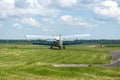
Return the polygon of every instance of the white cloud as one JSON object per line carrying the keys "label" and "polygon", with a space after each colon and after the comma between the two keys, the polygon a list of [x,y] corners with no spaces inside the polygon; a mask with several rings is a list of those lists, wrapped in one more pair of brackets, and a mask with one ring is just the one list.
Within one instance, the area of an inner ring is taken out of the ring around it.
{"label": "white cloud", "polygon": [[46,1],[46,4],[45,1],[42,1],[42,2],[39,0],[28,0],[22,1],[24,0],[20,1],[22,0],[0,0],[0,17],[3,18],[11,17],[18,16],[16,17],[27,16],[56,16],[60,11],[60,10],[55,8],[51,8],[48,6],[51,2],[51,0]]}
{"label": "white cloud", "polygon": [[[27,0],[28,8],[24,9],[25,13],[27,13],[27,14],[31,14],[31,15],[41,15],[41,16],[54,16],[57,15],[59,13],[59,10],[54,8],[49,8],[50,7],[44,6],[45,4],[44,5],[41,5],[41,3],[38,2],[38,0]],[[46,5],[48,5],[47,3]],[[43,4],[43,3],[42,3]],[[22,12],[22,11],[21,12]]]}
{"label": "white cloud", "polygon": [[21,29],[22,27],[19,23],[15,23],[13,26],[16,28],[17,28]]}
{"label": "white cloud", "polygon": [[[0,3],[0,17],[4,18],[5,17],[10,16],[8,15],[13,15],[15,11],[14,10],[14,2],[10,2],[9,0],[1,0]],[[14,0],[10,0],[12,1]]]}
{"label": "white cloud", "polygon": [[43,18],[43,21],[47,23],[55,24],[55,21],[51,18]]}
{"label": "white cloud", "polygon": [[76,6],[77,2],[77,0],[58,0],[58,4],[60,7],[67,8],[71,8],[75,6]]}
{"label": "white cloud", "polygon": [[44,6],[48,6],[52,4],[52,0],[38,0],[39,3]]}
{"label": "white cloud", "polygon": [[70,15],[65,15],[60,17],[60,21],[65,24],[77,26],[87,27],[91,27],[92,26],[85,21],[85,20],[80,17],[74,17]]}
{"label": "white cloud", "polygon": [[103,6],[110,7],[117,7],[119,5],[114,1],[106,0],[108,1],[104,1],[102,4]]}
{"label": "white cloud", "polygon": [[41,25],[37,20],[31,17],[29,18],[24,18],[23,17],[22,22],[27,24],[31,26],[38,27],[42,26]]}
{"label": "white cloud", "polygon": [[5,2],[6,2],[13,5],[14,4],[14,0],[5,0]]}
{"label": "white cloud", "polygon": [[77,6],[78,8],[83,9],[91,9],[101,1],[99,0],[76,0],[78,1]]}
{"label": "white cloud", "polygon": [[50,30],[46,28],[43,28],[42,31],[47,32]]}
{"label": "white cloud", "polygon": [[120,7],[119,7],[117,2],[111,0],[107,0],[102,2],[101,1],[100,5],[95,7],[94,10],[96,17],[97,18],[103,20],[120,20],[118,19],[120,16]]}
{"label": "white cloud", "polygon": [[1,24],[0,22],[0,28],[4,27],[3,26],[2,22]]}

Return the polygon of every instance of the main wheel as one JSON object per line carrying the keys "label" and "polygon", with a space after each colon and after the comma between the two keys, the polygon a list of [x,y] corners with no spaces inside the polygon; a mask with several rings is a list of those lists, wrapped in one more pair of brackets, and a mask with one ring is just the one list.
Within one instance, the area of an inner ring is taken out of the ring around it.
{"label": "main wheel", "polygon": [[63,49],[65,49],[65,46],[63,46]]}
{"label": "main wheel", "polygon": [[61,50],[61,46],[59,46],[60,51]]}
{"label": "main wheel", "polygon": [[51,49],[53,49],[52,45],[50,48]]}

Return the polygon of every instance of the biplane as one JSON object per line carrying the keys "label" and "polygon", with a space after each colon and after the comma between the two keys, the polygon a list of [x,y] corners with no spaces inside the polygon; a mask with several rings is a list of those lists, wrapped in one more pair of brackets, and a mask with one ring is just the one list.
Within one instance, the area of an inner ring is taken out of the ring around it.
{"label": "biplane", "polygon": [[[39,44],[39,45],[49,45],[50,46],[50,49],[53,49],[57,47],[58,49],[65,49],[65,45],[71,45],[70,43],[69,44],[64,44],[64,42],[63,41],[73,41],[73,40],[78,40],[81,39],[81,37],[90,37],[91,36],[90,34],[81,34],[81,35],[65,35],[65,36],[57,35],[57,36],[41,36],[41,35],[27,35],[25,36],[27,40],[41,40],[41,41],[44,41],[43,43],[33,43],[33,44]],[[49,41],[50,43],[45,43],[45,41]],[[73,44],[72,45],[73,45]]]}

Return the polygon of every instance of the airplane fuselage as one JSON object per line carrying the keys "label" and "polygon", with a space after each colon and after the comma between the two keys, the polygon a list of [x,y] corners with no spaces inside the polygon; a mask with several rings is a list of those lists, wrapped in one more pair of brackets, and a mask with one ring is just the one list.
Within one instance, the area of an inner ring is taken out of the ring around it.
{"label": "airplane fuselage", "polygon": [[58,47],[60,49],[65,49],[65,45],[64,47],[63,43],[61,39],[54,41],[52,46],[49,48],[52,49],[56,47]]}

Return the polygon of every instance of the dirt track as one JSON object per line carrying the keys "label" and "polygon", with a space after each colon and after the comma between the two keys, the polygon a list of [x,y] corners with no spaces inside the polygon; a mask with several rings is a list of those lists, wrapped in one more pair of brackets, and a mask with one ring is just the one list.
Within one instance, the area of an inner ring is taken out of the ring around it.
{"label": "dirt track", "polygon": [[110,51],[110,55],[112,59],[112,63],[111,64],[107,64],[104,66],[113,67],[120,67],[120,50],[116,50],[111,52]]}

